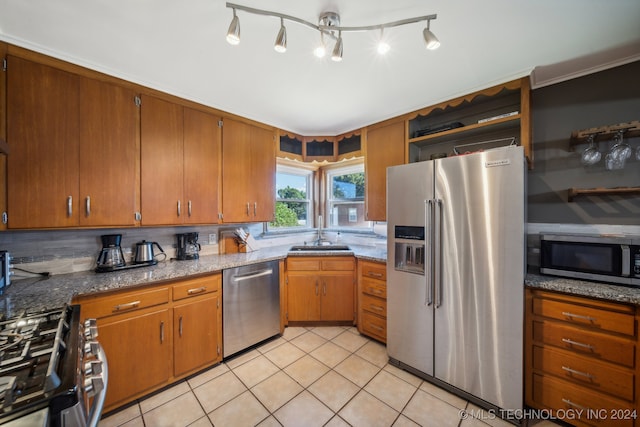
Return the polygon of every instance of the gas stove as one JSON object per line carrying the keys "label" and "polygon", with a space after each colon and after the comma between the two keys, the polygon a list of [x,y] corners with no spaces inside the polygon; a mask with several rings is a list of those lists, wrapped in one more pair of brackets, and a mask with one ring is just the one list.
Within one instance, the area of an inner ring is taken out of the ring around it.
{"label": "gas stove", "polygon": [[97,341],[97,330],[94,319],[80,324],[80,306],[75,305],[42,313],[26,315],[0,322],[0,425],[12,426],[79,427],[97,425],[106,391],[107,367],[104,355]]}

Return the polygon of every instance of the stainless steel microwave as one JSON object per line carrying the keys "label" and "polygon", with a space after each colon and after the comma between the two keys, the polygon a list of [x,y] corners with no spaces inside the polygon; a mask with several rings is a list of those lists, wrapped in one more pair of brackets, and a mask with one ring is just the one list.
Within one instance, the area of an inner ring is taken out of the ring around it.
{"label": "stainless steel microwave", "polygon": [[616,235],[555,234],[541,234],[541,245],[540,272],[544,274],[634,286],[640,286],[640,236]]}

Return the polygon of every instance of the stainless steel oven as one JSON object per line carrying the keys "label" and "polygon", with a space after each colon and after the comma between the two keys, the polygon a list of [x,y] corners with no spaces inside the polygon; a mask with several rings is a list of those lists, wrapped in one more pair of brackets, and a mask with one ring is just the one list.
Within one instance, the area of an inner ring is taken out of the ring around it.
{"label": "stainless steel oven", "polygon": [[80,306],[74,305],[46,312],[27,314],[0,322],[0,425],[7,427],[27,426],[32,427],[96,427],[100,418],[106,392],[108,372],[106,359],[97,339],[97,328],[94,319],[80,323]]}
{"label": "stainless steel oven", "polygon": [[544,274],[598,281],[631,286],[640,286],[640,236],[616,235],[555,234],[541,234],[541,251],[540,272]]}

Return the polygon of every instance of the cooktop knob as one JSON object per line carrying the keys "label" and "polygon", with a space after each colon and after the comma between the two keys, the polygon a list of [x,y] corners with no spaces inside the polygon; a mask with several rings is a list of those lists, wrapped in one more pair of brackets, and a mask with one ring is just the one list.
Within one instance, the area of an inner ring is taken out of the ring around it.
{"label": "cooktop knob", "polygon": [[98,360],[91,360],[93,361],[89,361],[84,364],[84,370],[85,376],[97,375],[102,373],[103,371],[102,366],[102,362]]}
{"label": "cooktop knob", "polygon": [[103,390],[104,386],[103,378],[100,376],[93,376],[85,378],[84,383],[84,389],[86,393],[89,397],[93,396],[102,390]]}
{"label": "cooktop knob", "polygon": [[84,330],[85,338],[88,340],[93,340],[97,339],[98,335],[98,332],[97,323],[96,319],[87,319],[84,323]]}

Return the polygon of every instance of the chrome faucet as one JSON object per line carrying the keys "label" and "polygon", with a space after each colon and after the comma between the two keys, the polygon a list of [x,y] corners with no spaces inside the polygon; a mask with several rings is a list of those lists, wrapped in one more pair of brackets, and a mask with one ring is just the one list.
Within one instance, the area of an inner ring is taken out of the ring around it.
{"label": "chrome faucet", "polygon": [[319,214],[318,219],[317,229],[318,235],[316,241],[313,243],[316,245],[321,245],[321,244],[323,240],[322,234],[323,216]]}

